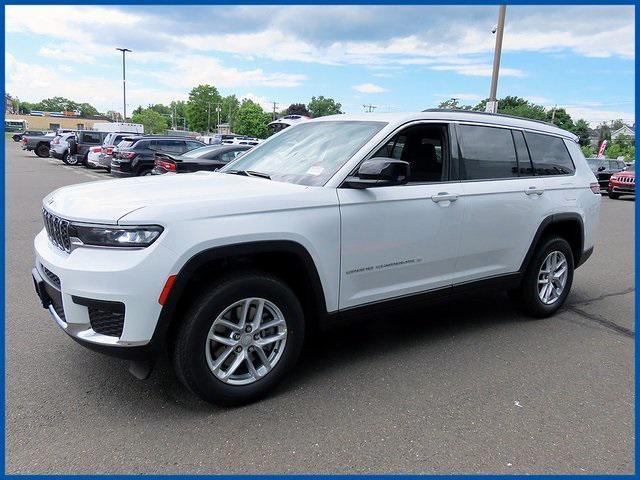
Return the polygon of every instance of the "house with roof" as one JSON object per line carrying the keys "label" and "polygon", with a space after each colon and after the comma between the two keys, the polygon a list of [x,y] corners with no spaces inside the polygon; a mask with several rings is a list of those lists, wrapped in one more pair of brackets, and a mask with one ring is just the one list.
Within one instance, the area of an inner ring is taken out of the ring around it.
{"label": "house with roof", "polygon": [[627,136],[625,137],[635,138],[635,122],[634,125],[630,126],[625,124],[620,128],[616,130],[611,132],[611,139],[614,140],[621,136]]}

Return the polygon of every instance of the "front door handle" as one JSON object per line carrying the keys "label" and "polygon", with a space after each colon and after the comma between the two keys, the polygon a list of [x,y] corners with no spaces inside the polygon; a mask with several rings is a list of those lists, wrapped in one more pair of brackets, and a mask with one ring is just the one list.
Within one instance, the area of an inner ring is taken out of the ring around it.
{"label": "front door handle", "polygon": [[432,201],[437,202],[435,203],[448,201],[450,202],[454,202],[458,199],[458,195],[454,194],[450,194],[447,192],[439,192],[438,194],[434,195],[431,197]]}
{"label": "front door handle", "polygon": [[536,188],[538,187],[532,186],[525,190],[524,189],[524,193],[528,195],[541,195],[545,192],[543,191],[545,190],[541,189]]}

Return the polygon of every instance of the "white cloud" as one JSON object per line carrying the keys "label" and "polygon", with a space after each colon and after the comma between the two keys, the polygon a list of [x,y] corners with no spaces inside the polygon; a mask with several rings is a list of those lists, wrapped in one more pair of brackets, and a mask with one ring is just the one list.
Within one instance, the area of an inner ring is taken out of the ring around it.
{"label": "white cloud", "polygon": [[[249,92],[239,97],[240,103],[244,100],[250,100],[259,105],[267,112],[273,112],[273,102],[263,96],[260,96]],[[280,104],[276,104],[276,108],[278,111],[284,109],[289,105]]]}
{"label": "white cloud", "polygon": [[352,87],[354,89],[359,92],[369,94],[387,92],[388,90],[378,85],[371,83],[363,83],[365,84],[356,85]]}
{"label": "white cloud", "polygon": [[566,106],[562,106],[573,119],[585,119],[593,127],[605,121],[608,121],[616,119],[621,119],[627,123],[632,124],[635,122],[635,115],[632,113],[624,111],[601,109],[577,105],[568,105]]}
{"label": "white cloud", "polygon": [[[438,71],[452,71],[465,76],[475,76],[490,77],[492,74],[492,66],[488,64],[465,64],[461,65],[437,65],[428,68]],[[512,68],[503,68],[501,67],[499,72],[500,76],[507,77],[524,77],[525,73],[521,70]]]}

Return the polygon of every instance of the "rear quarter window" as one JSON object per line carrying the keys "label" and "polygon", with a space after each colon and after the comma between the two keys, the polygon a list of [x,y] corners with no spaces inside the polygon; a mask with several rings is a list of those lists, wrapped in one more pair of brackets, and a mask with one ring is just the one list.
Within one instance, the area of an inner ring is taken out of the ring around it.
{"label": "rear quarter window", "polygon": [[576,171],[573,162],[562,138],[548,135],[526,132],[525,136],[536,175],[563,175],[572,174]]}

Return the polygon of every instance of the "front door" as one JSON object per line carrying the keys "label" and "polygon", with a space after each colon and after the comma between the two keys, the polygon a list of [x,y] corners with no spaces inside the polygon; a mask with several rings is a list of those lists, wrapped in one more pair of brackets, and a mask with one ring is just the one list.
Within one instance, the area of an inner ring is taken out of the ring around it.
{"label": "front door", "polygon": [[391,138],[372,157],[392,157],[410,162],[411,174],[408,184],[364,189],[338,188],[341,216],[341,275],[339,308],[343,309],[365,304],[447,287],[453,283],[464,204],[461,194],[461,183],[449,181],[449,135],[447,126],[438,124],[419,124],[405,128]]}

